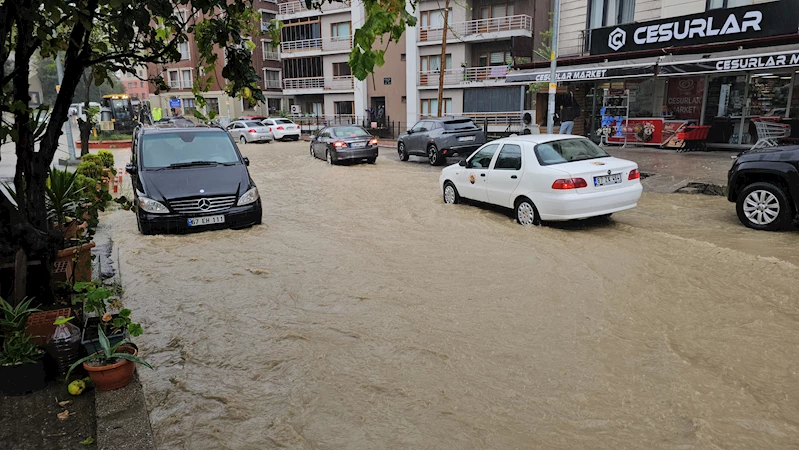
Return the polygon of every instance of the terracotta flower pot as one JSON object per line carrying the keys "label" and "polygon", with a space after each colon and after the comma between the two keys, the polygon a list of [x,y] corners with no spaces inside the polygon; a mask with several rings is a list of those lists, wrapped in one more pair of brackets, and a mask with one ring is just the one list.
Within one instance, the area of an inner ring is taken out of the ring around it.
{"label": "terracotta flower pot", "polygon": [[[94,383],[97,389],[106,391],[118,389],[124,387],[130,383],[135,369],[135,363],[127,360],[123,360],[114,364],[105,366],[91,366],[83,363],[84,369],[88,372],[89,376]],[[120,346],[117,351],[131,354],[137,356],[137,350],[129,346]]]}

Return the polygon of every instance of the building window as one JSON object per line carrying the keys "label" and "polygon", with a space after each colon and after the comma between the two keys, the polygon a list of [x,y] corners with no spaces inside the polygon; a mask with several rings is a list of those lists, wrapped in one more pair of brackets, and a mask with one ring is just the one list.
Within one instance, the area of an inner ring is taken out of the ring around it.
{"label": "building window", "polygon": [[167,83],[170,87],[171,88],[180,88],[180,84],[179,71],[177,70],[169,70],[167,73]]}
{"label": "building window", "polygon": [[193,82],[192,78],[193,78],[191,69],[185,69],[181,70],[181,87],[185,89],[187,89],[192,88]]}
{"label": "building window", "polygon": [[494,66],[504,66],[509,64],[512,62],[511,51],[501,51],[499,52],[492,52],[485,54],[480,55],[478,65],[479,67]]}
{"label": "building window", "polygon": [[[425,11],[420,12],[420,27],[423,29],[440,29],[444,27],[444,11],[442,8],[441,10]],[[452,11],[450,8],[449,13],[450,19],[452,16]]]}
{"label": "building window", "polygon": [[404,53],[402,53],[400,57],[401,59],[401,61],[406,61],[406,54]]}
{"label": "building window", "polygon": [[609,26],[633,22],[635,2],[634,0],[589,0],[588,21],[589,29],[594,29]]}
{"label": "building window", "polygon": [[352,76],[351,68],[347,62],[343,62],[341,63],[333,63],[332,68],[333,66],[333,76]]}
{"label": "building window", "polygon": [[262,55],[264,60],[270,60],[279,61],[279,54],[276,48],[272,47],[271,41],[262,41]]}
{"label": "building window", "polygon": [[216,98],[209,98],[207,99],[206,100],[207,105],[206,107],[209,113],[210,112],[212,111],[219,115],[219,100]]}
{"label": "building window", "polygon": [[140,83],[140,88],[144,88],[145,87],[145,83],[146,82],[142,81]]}
{"label": "building window", "polygon": [[354,106],[354,102],[350,101],[343,101],[339,102],[334,102],[335,114],[338,115],[353,115]]}
{"label": "building window", "polygon": [[706,0],[706,10],[725,8],[730,8],[734,7],[750,5],[751,4],[751,0]]}
{"label": "building window", "polygon": [[195,100],[192,98],[185,98],[187,99],[182,99],[183,111],[184,114],[189,115],[193,115],[195,110],[196,110],[195,105]]}
{"label": "building window", "polygon": [[304,18],[283,20],[283,27],[281,30],[281,42],[286,42],[316,39],[321,38],[321,27],[319,19]]}
{"label": "building window", "polygon": [[510,3],[505,4],[499,4],[493,5],[489,7],[484,7],[480,8],[480,19],[487,19],[512,16],[514,15],[514,4]]}
{"label": "building window", "polygon": [[401,96],[401,103],[403,103],[403,104],[407,102],[407,96]]}
{"label": "building window", "polygon": [[334,40],[349,40],[351,37],[351,33],[350,29],[351,25],[350,22],[343,22],[331,24],[331,35]]}
{"label": "building window", "polygon": [[178,9],[180,10],[177,10],[177,15],[182,23],[186,23],[188,18],[188,14],[186,10],[182,9]]}
{"label": "building window", "polygon": [[280,70],[271,70],[265,67],[264,72],[264,87],[267,89],[281,89]]}
{"label": "building window", "polygon": [[[420,112],[421,116],[426,117],[434,117],[438,115],[438,99],[421,99],[421,108]],[[445,115],[452,113],[452,98],[444,98],[443,103],[442,114]]]}
{"label": "building window", "polygon": [[183,42],[178,44],[181,56],[181,60],[189,60],[190,58],[189,49],[189,45],[187,42]]}
{"label": "building window", "polygon": [[[432,55],[428,56],[420,56],[420,68],[422,72],[437,71],[441,69],[441,59],[440,55]],[[452,59],[451,54],[446,54],[446,69],[452,69]]]}
{"label": "building window", "polygon": [[261,30],[267,30],[268,27],[271,21],[272,20],[276,19],[276,15],[274,13],[262,12],[261,13]]}

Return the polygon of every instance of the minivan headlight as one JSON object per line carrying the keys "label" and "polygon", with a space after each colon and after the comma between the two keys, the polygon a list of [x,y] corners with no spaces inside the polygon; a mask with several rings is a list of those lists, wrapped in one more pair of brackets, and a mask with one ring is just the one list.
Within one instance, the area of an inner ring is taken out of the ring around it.
{"label": "minivan headlight", "polygon": [[161,214],[169,212],[165,205],[159,202],[149,198],[143,197],[138,197],[138,203],[140,208],[144,211],[150,213]]}
{"label": "minivan headlight", "polygon": [[247,191],[242,195],[238,201],[237,206],[242,206],[247,205],[253,203],[259,199],[259,195],[257,187],[253,187]]}

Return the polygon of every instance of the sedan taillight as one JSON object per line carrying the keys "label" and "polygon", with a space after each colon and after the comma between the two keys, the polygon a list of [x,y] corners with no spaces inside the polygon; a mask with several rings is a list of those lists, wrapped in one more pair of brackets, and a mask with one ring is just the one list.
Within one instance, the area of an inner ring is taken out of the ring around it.
{"label": "sedan taillight", "polygon": [[628,179],[629,180],[641,179],[640,178],[640,172],[637,170],[639,169],[633,169],[629,172]]}
{"label": "sedan taillight", "polygon": [[566,179],[557,179],[552,185],[552,189],[559,190],[567,190],[587,187],[586,181],[582,178],[568,178]]}
{"label": "sedan taillight", "polygon": [[282,131],[284,130],[284,127],[283,126],[279,126],[278,125],[277,130]]}
{"label": "sedan taillight", "polygon": [[334,143],[334,147],[339,148],[346,147],[347,145],[346,143],[339,141],[335,142]]}
{"label": "sedan taillight", "polygon": [[249,128],[248,133],[256,133],[256,130],[254,129],[250,129]]}

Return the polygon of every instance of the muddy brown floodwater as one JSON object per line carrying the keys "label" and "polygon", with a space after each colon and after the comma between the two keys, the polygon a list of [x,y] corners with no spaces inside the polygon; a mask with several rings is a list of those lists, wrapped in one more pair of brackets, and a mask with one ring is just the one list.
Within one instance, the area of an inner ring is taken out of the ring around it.
{"label": "muddy brown floodwater", "polygon": [[636,210],[616,214],[610,222],[522,228],[501,213],[472,206],[444,206],[437,187],[438,173],[380,157],[376,165],[334,166],[310,158],[305,143],[242,146],[264,202],[264,224],[249,230],[209,232],[185,236],[139,236],[132,213],[117,210],[106,218],[119,249],[127,302],[146,329],[136,341],[156,370],[140,369],[157,443],[163,449],[524,449],[783,449],[799,447],[799,232],[769,233],[749,231],[736,222],[734,206],[721,197],[645,194]]}

